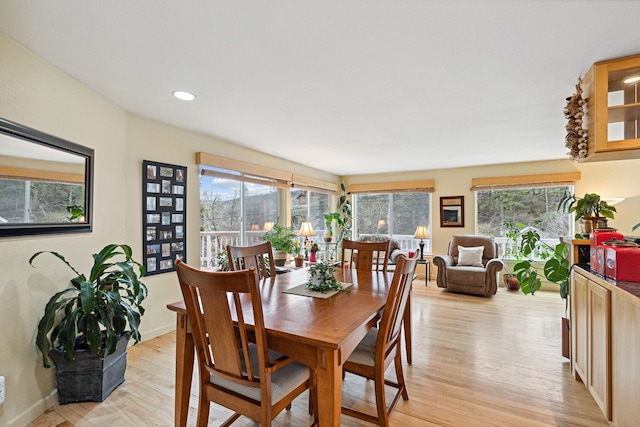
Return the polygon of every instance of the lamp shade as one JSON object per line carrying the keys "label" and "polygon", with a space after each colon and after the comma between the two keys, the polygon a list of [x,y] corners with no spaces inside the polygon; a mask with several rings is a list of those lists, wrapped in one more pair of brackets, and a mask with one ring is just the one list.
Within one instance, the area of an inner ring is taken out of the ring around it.
{"label": "lamp shade", "polygon": [[306,237],[315,235],[311,222],[306,221],[308,222],[302,222],[300,229],[298,233],[299,236],[306,236]]}
{"label": "lamp shade", "polygon": [[419,239],[427,239],[429,236],[427,227],[423,225],[419,225],[416,230],[414,237],[414,238]]}
{"label": "lamp shade", "polygon": [[264,223],[263,228],[264,231],[269,231],[273,228],[274,224],[274,222],[268,221]]}

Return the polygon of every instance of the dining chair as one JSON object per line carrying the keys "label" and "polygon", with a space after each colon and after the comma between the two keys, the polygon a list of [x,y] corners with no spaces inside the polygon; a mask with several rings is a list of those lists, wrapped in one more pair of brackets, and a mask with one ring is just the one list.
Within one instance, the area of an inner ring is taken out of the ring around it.
{"label": "dining chair", "polygon": [[229,262],[230,271],[235,271],[254,268],[258,271],[260,278],[275,277],[276,271],[271,242],[267,242],[251,246],[233,246],[227,245],[226,249]]}
{"label": "dining chair", "polygon": [[[256,269],[227,272],[212,272],[199,270],[191,267],[181,261],[177,261],[176,266],[178,278],[193,331],[199,374],[199,393],[197,427],[206,427],[208,422],[211,401],[235,411],[222,425],[228,426],[243,414],[264,426],[270,426],[273,419],[285,408],[290,409],[292,401],[304,391],[310,388],[310,401],[316,401],[315,377],[308,367],[269,349],[264,322],[258,277]],[[245,319],[253,319],[253,327],[246,326]]]}
{"label": "dining chair", "polygon": [[[404,400],[408,400],[408,395],[405,384],[401,358],[401,329],[406,308],[417,263],[417,258],[408,259],[405,255],[400,255],[396,267],[391,284],[383,315],[378,328],[372,328],[344,363],[344,371],[365,377],[374,380],[377,411],[377,417],[342,406],[341,410],[343,414],[355,417],[385,427],[389,425],[388,418],[401,396]],[[388,409],[386,405],[385,384],[394,387],[397,391]],[[385,372],[393,360],[395,366],[396,382],[385,379]]]}
{"label": "dining chair", "polygon": [[389,240],[378,242],[366,242],[343,239],[342,244],[341,258],[345,267],[361,270],[373,270],[387,272],[389,257]]}

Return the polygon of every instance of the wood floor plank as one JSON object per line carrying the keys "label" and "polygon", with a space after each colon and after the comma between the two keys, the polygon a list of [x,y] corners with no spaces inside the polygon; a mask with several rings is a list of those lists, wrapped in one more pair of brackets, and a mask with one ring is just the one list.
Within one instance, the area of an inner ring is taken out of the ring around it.
{"label": "wood floor plank", "polygon": [[[573,379],[570,373],[569,361],[561,356],[560,344],[561,338],[560,318],[564,313],[564,303],[557,294],[540,292],[532,297],[500,288],[492,299],[450,293],[416,280],[412,297],[413,333],[413,365],[404,367],[410,401],[400,401],[390,419],[392,426],[491,427],[517,426],[608,427],[607,423],[583,384]],[[73,427],[172,426],[173,420],[175,333],[170,333],[129,348],[126,381],[112,393],[105,402],[56,405],[32,423],[28,427]],[[374,413],[373,382],[348,374],[343,385],[343,403]],[[308,394],[304,393],[295,403],[291,411],[281,413],[273,424],[278,427],[311,425],[312,420],[307,414]],[[210,426],[220,425],[231,412],[215,405],[211,409]],[[191,393],[189,426],[195,425],[198,389],[194,384]],[[348,427],[367,426],[366,422],[343,416],[342,425]],[[241,417],[234,425],[255,427],[254,421]],[[393,368],[387,374],[393,379]]]}

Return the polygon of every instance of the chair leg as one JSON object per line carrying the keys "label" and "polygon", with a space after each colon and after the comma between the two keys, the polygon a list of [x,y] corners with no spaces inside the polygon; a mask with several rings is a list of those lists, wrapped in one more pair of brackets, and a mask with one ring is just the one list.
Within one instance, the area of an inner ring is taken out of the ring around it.
{"label": "chair leg", "polygon": [[380,369],[376,368],[375,389],[375,395],[379,426],[384,427],[388,427],[388,416],[386,406],[385,386],[384,371],[380,372],[379,373]]}
{"label": "chair leg", "polygon": [[209,400],[205,397],[206,393],[202,388],[200,391],[200,396],[198,405],[197,422],[197,427],[208,427],[208,421],[210,408],[210,404]]}
{"label": "chair leg", "polygon": [[408,394],[405,383],[401,358],[401,352],[399,348],[398,351],[394,359],[394,363],[395,367],[397,382],[400,388],[402,394],[403,400],[409,400]]}

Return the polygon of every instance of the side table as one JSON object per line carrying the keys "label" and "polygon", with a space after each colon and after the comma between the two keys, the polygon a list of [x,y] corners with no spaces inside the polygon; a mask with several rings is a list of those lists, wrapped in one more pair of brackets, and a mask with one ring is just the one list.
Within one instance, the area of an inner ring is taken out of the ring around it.
{"label": "side table", "polygon": [[423,260],[418,260],[417,263],[420,264],[425,265],[425,276],[426,274],[425,281],[425,286],[427,286],[430,278],[430,260],[428,259],[421,259]]}

